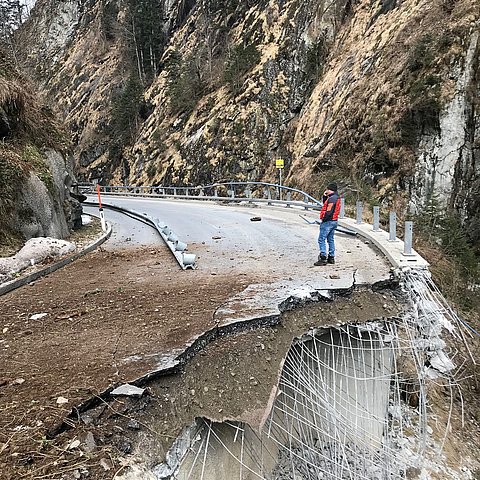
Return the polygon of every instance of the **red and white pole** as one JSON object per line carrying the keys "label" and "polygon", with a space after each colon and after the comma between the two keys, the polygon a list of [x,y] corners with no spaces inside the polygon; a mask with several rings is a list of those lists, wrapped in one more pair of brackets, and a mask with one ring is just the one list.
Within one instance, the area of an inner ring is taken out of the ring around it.
{"label": "red and white pole", "polygon": [[101,185],[97,184],[97,188],[98,200],[100,217],[102,229],[105,233],[106,229],[107,231],[105,218],[104,216],[104,212],[102,207],[100,190],[100,186]]}

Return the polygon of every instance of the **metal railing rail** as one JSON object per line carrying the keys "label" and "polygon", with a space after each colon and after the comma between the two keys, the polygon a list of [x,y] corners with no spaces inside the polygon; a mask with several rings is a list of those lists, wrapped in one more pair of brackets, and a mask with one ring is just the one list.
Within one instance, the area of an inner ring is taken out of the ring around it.
{"label": "metal railing rail", "polygon": [[[264,182],[220,182],[209,185],[199,186],[124,186],[117,185],[100,187],[100,192],[109,195],[142,196],[149,196],[163,198],[179,198],[205,200],[227,200],[239,202],[243,201],[292,206],[299,206],[307,209],[311,208],[317,210],[321,209],[322,203],[309,194],[298,189]],[[93,185],[89,188],[82,184],[81,191],[85,193],[93,190]]]}
{"label": "metal railing rail", "polygon": [[[117,205],[107,203],[103,203],[104,207],[121,212],[154,228],[159,234],[167,246],[171,251],[180,266],[183,270],[196,268],[196,255],[188,252],[187,253],[188,245],[180,240],[173,232],[171,228],[164,222],[145,213],[138,212],[134,210],[125,208]],[[96,201],[86,201],[85,204],[93,206],[98,205]]]}

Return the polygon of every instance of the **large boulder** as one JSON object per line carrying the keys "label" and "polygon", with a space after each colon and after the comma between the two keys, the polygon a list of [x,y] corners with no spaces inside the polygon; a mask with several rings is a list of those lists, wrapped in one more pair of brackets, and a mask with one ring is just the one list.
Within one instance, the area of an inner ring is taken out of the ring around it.
{"label": "large boulder", "polygon": [[69,194],[73,181],[73,175],[72,170],[61,154],[53,150],[47,150],[43,159],[47,170],[42,176],[35,172],[31,172],[19,192],[16,199],[16,207],[11,226],[13,230],[20,232],[26,239],[43,236],[62,238],[67,237],[73,229],[81,224],[81,215],[82,211],[81,204]]}

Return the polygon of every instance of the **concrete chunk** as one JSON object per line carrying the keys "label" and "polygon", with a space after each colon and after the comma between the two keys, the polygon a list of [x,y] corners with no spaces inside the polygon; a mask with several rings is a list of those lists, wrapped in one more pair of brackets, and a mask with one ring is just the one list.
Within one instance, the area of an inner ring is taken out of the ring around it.
{"label": "concrete chunk", "polygon": [[128,384],[124,384],[114,389],[111,393],[111,395],[136,396],[141,397],[146,389],[144,389]]}

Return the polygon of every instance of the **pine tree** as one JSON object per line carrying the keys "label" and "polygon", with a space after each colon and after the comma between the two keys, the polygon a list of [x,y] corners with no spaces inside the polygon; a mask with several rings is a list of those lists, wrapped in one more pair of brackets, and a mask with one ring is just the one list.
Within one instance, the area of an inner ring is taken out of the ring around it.
{"label": "pine tree", "polygon": [[149,82],[155,75],[157,71],[159,61],[163,53],[163,50],[166,43],[166,36],[164,30],[165,19],[161,0],[130,0],[130,19],[139,77],[144,82]]}

